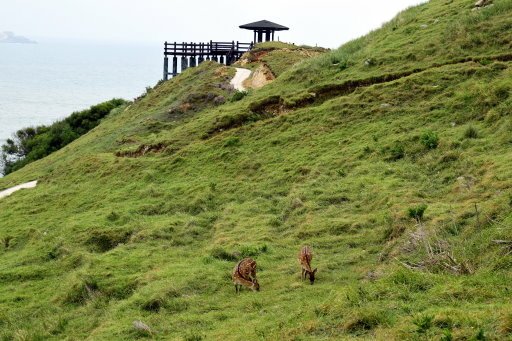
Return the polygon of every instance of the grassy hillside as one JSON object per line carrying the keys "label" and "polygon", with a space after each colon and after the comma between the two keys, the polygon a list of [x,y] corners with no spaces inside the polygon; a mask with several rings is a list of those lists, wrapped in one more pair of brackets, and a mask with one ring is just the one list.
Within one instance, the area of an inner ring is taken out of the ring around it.
{"label": "grassy hillside", "polygon": [[[59,151],[0,180],[0,188],[39,178],[37,189],[21,191],[0,201],[0,337],[7,340],[127,340],[131,339],[196,340],[436,339],[512,339],[511,271],[512,267],[512,54],[512,1],[494,0],[495,6],[472,12],[472,0],[435,0],[403,12],[381,29],[329,53],[289,66],[274,82],[232,103],[228,83],[235,70],[206,62],[157,87],[123,111],[109,116],[98,127]],[[237,260],[245,256],[256,258],[261,292],[236,295],[229,275]],[[315,254],[312,264],[319,268],[315,285],[301,281],[296,255],[303,244],[311,245]],[[133,326],[135,319],[145,322],[153,332],[137,331]]]}

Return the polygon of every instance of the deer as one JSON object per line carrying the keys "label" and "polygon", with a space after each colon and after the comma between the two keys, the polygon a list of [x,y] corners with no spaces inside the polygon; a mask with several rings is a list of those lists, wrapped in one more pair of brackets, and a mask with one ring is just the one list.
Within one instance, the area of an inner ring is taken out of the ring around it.
{"label": "deer", "polygon": [[232,278],[235,288],[236,293],[240,293],[242,286],[245,286],[249,288],[254,291],[259,291],[260,287],[258,282],[256,278],[256,263],[253,259],[249,258],[245,258],[240,261],[234,268],[232,274]]}
{"label": "deer", "polygon": [[310,247],[308,246],[304,246],[299,253],[298,258],[299,264],[300,262],[302,272],[301,275],[301,280],[305,280],[307,276],[309,276],[310,284],[313,285],[315,280],[315,275],[317,271],[317,267],[313,270],[312,271],[311,265],[311,261],[313,257],[313,255]]}

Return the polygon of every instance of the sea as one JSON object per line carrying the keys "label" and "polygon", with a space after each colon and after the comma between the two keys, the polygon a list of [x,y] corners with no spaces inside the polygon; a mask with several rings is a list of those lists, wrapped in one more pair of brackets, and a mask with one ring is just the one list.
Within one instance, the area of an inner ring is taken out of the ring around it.
{"label": "sea", "polygon": [[50,124],[55,121],[64,118],[74,112],[85,109],[95,104],[114,98],[122,98],[130,100],[142,94],[147,86],[154,86],[162,77],[163,53],[163,44],[125,44],[63,41],[41,41],[36,44],[0,44],[0,144],[2,144],[19,129],[26,127]]}

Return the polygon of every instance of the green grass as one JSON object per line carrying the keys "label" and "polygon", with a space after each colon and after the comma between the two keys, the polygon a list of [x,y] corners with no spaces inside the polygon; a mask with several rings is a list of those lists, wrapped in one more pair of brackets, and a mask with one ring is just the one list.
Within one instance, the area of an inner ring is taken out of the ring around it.
{"label": "green grass", "polygon": [[[503,56],[510,52],[511,2],[495,0],[495,6],[473,13],[467,0],[435,1],[407,10],[386,26],[333,52],[295,64],[281,74],[276,81],[231,103],[232,92],[222,86],[233,76],[235,70],[207,62],[157,87],[124,111],[111,115],[92,131],[61,150],[0,180],[0,188],[39,178],[38,188],[20,191],[0,202],[0,338],[21,340],[64,339],[122,340],[143,338],[187,340],[244,339],[294,340],[339,339],[510,339],[512,335],[512,307],[509,300],[512,259],[508,247],[492,240],[512,240],[512,137],[512,62]],[[261,292],[244,291],[237,297],[229,276],[234,264],[244,255],[256,258]],[[301,282],[296,254],[304,243],[313,246],[313,266],[319,268],[314,286]],[[132,328],[134,320],[141,320],[154,330],[150,335]],[[426,204],[421,220],[408,211]],[[477,139],[467,135],[468,126],[477,131]],[[364,65],[371,58],[376,65]],[[225,103],[214,99],[223,95]]]}

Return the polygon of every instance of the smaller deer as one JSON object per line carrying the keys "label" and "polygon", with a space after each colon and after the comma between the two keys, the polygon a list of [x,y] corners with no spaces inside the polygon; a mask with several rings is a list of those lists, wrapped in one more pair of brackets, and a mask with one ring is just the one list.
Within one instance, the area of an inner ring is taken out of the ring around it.
{"label": "smaller deer", "polygon": [[232,278],[235,288],[236,293],[240,293],[242,286],[246,286],[254,291],[259,291],[260,287],[258,282],[256,278],[256,263],[253,259],[249,258],[245,258],[238,263],[234,268],[232,274]]}
{"label": "smaller deer", "polygon": [[308,275],[309,277],[311,286],[312,284],[313,286],[315,279],[315,275],[317,271],[317,267],[313,270],[312,271],[311,265],[311,261],[313,257],[313,255],[310,247],[308,246],[303,246],[298,256],[298,260],[301,266],[302,273],[301,276],[301,280],[305,280]]}

